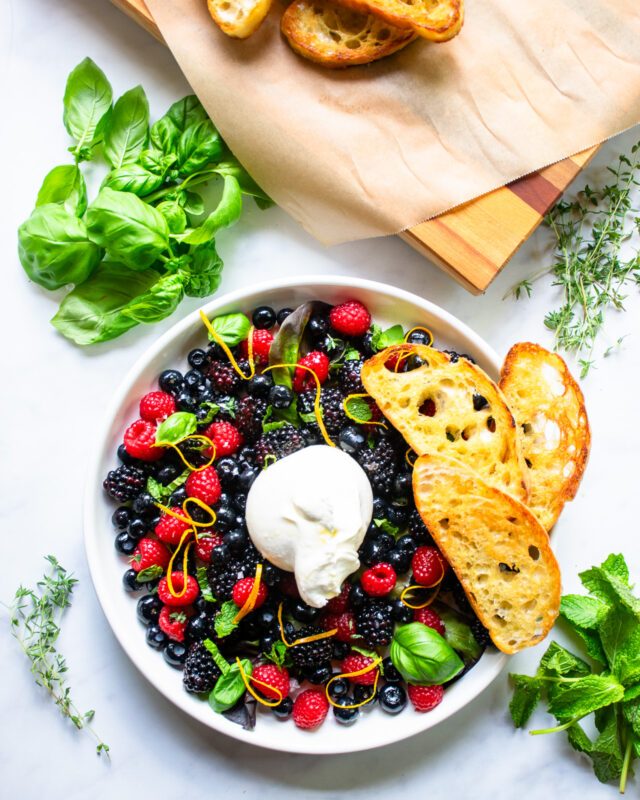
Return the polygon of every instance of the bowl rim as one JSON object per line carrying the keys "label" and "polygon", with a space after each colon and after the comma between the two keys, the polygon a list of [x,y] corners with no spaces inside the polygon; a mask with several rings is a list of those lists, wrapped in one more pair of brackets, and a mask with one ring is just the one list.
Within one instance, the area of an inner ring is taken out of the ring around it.
{"label": "bowl rim", "polygon": [[[127,644],[118,615],[110,603],[110,590],[102,580],[98,533],[93,524],[100,496],[102,452],[115,418],[140,375],[151,361],[161,353],[165,347],[201,323],[200,310],[209,317],[223,307],[244,302],[249,295],[292,289],[303,289],[311,295],[315,288],[362,290],[417,306],[470,341],[490,364],[497,375],[501,364],[496,352],[465,323],[446,310],[419,295],[382,282],[342,275],[309,275],[267,280],[225,293],[210,300],[178,321],[166,331],[139,356],[121,381],[109,402],[98,427],[98,446],[89,458],[87,476],[83,498],[84,546],[92,582],[100,606],[118,643],[135,666],[156,690],[193,719],[215,731],[248,744],[282,752],[323,755],[362,751],[397,742],[437,726],[478,697],[500,674],[508,660],[508,656],[500,652],[483,655],[481,661],[488,660],[482,673],[471,672],[476,679],[473,690],[442,705],[437,720],[424,715],[424,725],[419,729],[372,743],[367,742],[367,737],[351,737],[348,748],[320,740],[303,731],[299,742],[282,744],[276,736],[266,741],[255,735],[256,731],[248,732],[213,712],[205,718],[195,712],[196,707],[188,703],[190,696],[179,697],[154,680],[143,667],[142,658]],[[208,704],[199,702],[208,709]]]}

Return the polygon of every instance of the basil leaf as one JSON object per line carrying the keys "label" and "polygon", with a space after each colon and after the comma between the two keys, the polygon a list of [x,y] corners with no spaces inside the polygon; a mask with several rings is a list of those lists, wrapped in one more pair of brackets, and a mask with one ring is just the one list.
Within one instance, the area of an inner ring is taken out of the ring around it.
{"label": "basil leaf", "polygon": [[561,597],[560,610],[560,614],[570,623],[574,626],[586,629],[596,629],[607,613],[610,608],[609,604],[593,597],[577,595],[565,595]]}
{"label": "basil leaf", "polygon": [[161,151],[166,155],[173,153],[176,147],[180,134],[177,126],[168,116],[164,116],[152,125],[150,131],[150,140],[154,147]]}
{"label": "basil leaf", "polygon": [[161,320],[172,314],[176,309],[184,295],[181,274],[169,274],[163,276],[144,293],[135,298],[122,310],[123,314],[139,323],[153,323]]}
{"label": "basil leaf", "polygon": [[189,252],[192,257],[192,262],[186,270],[185,285],[185,294],[190,297],[205,297],[213,293],[220,287],[223,262],[216,250],[215,242],[213,240],[204,244],[192,247]]}
{"label": "basil leaf", "polygon": [[234,620],[240,608],[231,600],[223,603],[219,611],[216,615],[214,623],[214,627],[216,634],[219,638],[223,638],[229,635],[232,631],[236,629],[238,625]]}
{"label": "basil leaf", "polygon": [[275,204],[271,199],[260,187],[253,179],[242,165],[235,159],[226,161],[218,164],[215,170],[217,174],[223,175],[232,175],[237,180],[243,194],[253,196],[260,208],[266,208]]}
{"label": "basil leaf", "polygon": [[203,644],[211,655],[214,662],[223,676],[231,669],[231,665],[226,660],[215,643],[211,639],[207,638],[203,640]]}
{"label": "basil leaf", "polygon": [[178,143],[177,151],[178,159],[178,169],[183,177],[199,171],[212,162],[218,161],[223,151],[223,145],[219,134],[210,119],[205,119],[190,126],[183,132]]}
{"label": "basil leaf", "polygon": [[164,117],[172,122],[179,134],[181,134],[190,126],[200,121],[208,119],[207,113],[195,95],[189,95],[172,104]]}
{"label": "basil leaf", "polygon": [[103,149],[106,160],[113,168],[117,168],[130,161],[134,161],[146,146],[148,137],[149,115],[149,107],[146,95],[141,86],[137,86],[122,95],[116,102],[104,131],[104,138]]}
{"label": "basil leaf", "polygon": [[174,154],[164,154],[162,150],[154,149],[148,149],[141,152],[138,158],[138,163],[147,170],[157,175],[164,176],[167,171],[175,162],[178,157]]}
{"label": "basil leaf", "polygon": [[155,443],[167,443],[176,444],[196,432],[198,426],[196,415],[192,413],[179,411],[172,414],[157,427]]}
{"label": "basil leaf", "polygon": [[86,186],[83,175],[77,165],[63,165],[55,167],[46,175],[38,193],[36,201],[36,207],[48,204],[61,204],[66,211],[79,217],[83,215],[87,206],[87,199]]}
{"label": "basil leaf", "polygon": [[121,192],[105,187],[100,192],[87,211],[87,230],[92,241],[105,248],[109,256],[134,270],[141,270],[149,267],[168,246],[168,226],[163,216],[155,209],[130,192]]}
{"label": "basil leaf", "polygon": [[198,566],[196,572],[196,577],[201,593],[202,598],[206,601],[211,603],[215,602],[215,597],[213,596],[207,575],[207,568],[204,566]]}
{"label": "basil leaf", "polygon": [[224,179],[223,193],[218,205],[200,226],[186,233],[174,236],[178,241],[194,245],[206,243],[214,237],[218,231],[233,225],[239,219],[242,209],[242,197],[238,183],[234,177],[227,175]]}
{"label": "basil leaf", "polygon": [[541,658],[539,674],[550,674],[556,676],[577,677],[591,674],[591,668],[585,661],[570,652],[553,640]]}
{"label": "basil leaf", "polygon": [[18,249],[20,261],[25,271],[31,280],[47,289],[56,289],[69,284],[79,284],[86,280],[95,269],[103,256],[101,248],[87,238],[87,231],[84,222],[68,211],[61,205],[50,203],[35,208],[31,215],[18,229]]}
{"label": "basil leaf", "polygon": [[197,216],[204,212],[204,202],[202,198],[198,193],[191,191],[184,191],[183,208],[188,213]]}
{"label": "basil leaf", "polygon": [[528,721],[536,707],[540,701],[542,693],[542,683],[538,678],[512,673],[509,676],[514,685],[514,692],[509,706],[509,710],[515,727],[523,727]]}
{"label": "basil leaf", "polygon": [[438,607],[438,613],[444,624],[445,628],[444,638],[455,651],[462,655],[464,661],[473,663],[479,659],[482,654],[483,649],[478,643],[473,634],[471,627],[464,622],[452,609],[445,607]]}
{"label": "basil leaf", "polygon": [[147,492],[155,499],[160,502],[165,500],[177,489],[185,483],[190,473],[189,469],[185,469],[182,474],[166,485],[161,484],[152,476],[148,476],[146,487]]}
{"label": "basil leaf", "polygon": [[63,300],[52,322],[59,332],[79,345],[87,345],[115,338],[136,325],[136,321],[121,314],[122,310],[137,296],[147,290],[160,276],[153,270],[134,272],[118,263],[102,262],[89,279],[71,291]]}
{"label": "basil leaf", "polygon": [[170,233],[182,233],[187,226],[187,218],[183,209],[180,205],[177,200],[167,200],[158,204],[156,208],[163,216],[167,223]]}
{"label": "basil leaf", "polygon": [[[269,364],[273,366],[280,364],[296,364],[300,354],[300,348],[306,327],[311,315],[316,309],[316,305],[312,301],[301,305],[285,318],[272,343],[269,354]],[[292,368],[278,368],[271,371],[275,383],[292,388]]]}
{"label": "basil leaf", "polygon": [[[246,689],[238,664],[234,663],[227,672],[219,677],[209,696],[209,704],[216,713],[221,713],[231,708],[243,695]],[[247,677],[251,675],[253,668],[251,662],[247,659],[241,659],[242,667]]]}
{"label": "basil leaf", "polygon": [[346,406],[349,413],[352,417],[355,417],[358,423],[365,423],[371,420],[372,416],[372,411],[365,397],[351,397],[347,399]]}
{"label": "basil leaf", "polygon": [[251,325],[249,320],[243,313],[232,313],[218,316],[211,320],[211,325],[218,335],[228,346],[232,347],[238,344],[247,338]]}
{"label": "basil leaf", "polygon": [[75,67],[68,77],[63,100],[64,107],[63,120],[65,127],[70,135],[76,140],[75,151],[78,155],[83,147],[91,145],[96,137],[96,132],[99,122],[111,107],[112,97],[112,88],[104,73],[91,59],[86,58]]}
{"label": "basil leaf", "polygon": [[159,175],[155,174],[139,164],[135,163],[131,163],[114,169],[108,173],[103,182],[101,187],[108,187],[114,190],[121,191],[131,192],[141,197],[149,194],[162,185],[164,179]]}
{"label": "basil leaf", "polygon": [[562,721],[567,721],[575,717],[581,717],[594,711],[621,700],[624,694],[624,688],[613,675],[589,675],[572,682],[554,684],[553,692],[549,691],[548,711]]}
{"label": "basil leaf", "polygon": [[419,684],[442,684],[450,680],[464,668],[463,662],[443,637],[431,628],[419,623],[415,622],[398,627],[395,631],[390,650],[390,656],[393,664],[407,681]]}

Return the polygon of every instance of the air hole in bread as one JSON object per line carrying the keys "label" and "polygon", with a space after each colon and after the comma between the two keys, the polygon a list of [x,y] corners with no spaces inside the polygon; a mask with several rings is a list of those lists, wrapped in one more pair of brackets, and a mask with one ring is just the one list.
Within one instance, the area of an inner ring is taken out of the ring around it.
{"label": "air hole in bread", "polygon": [[447,426],[445,434],[449,442],[454,442],[458,439],[460,435],[460,431],[452,426]]}
{"label": "air hole in bread", "polygon": [[499,562],[499,568],[502,573],[519,573],[520,569],[514,564],[510,565],[504,562]]}
{"label": "air hole in bread", "polygon": [[537,600],[534,598],[525,603],[524,605],[523,603],[523,610],[527,611],[531,611],[536,608],[537,604]]}
{"label": "air hole in bread", "polygon": [[385,41],[390,38],[391,34],[390,30],[386,28],[383,29],[378,32],[378,40],[383,41]]}
{"label": "air hole in bread", "polygon": [[511,516],[507,518],[508,522],[513,523],[511,524],[516,524],[518,521],[516,517]]}
{"label": "air hole in bread", "polygon": [[435,401],[431,398],[426,398],[418,409],[419,414],[429,417],[434,417],[436,413],[436,406]]}
{"label": "air hole in bread", "polygon": [[531,559],[535,561],[539,560],[540,557],[540,553],[539,548],[533,545],[528,546],[528,552]]}
{"label": "air hole in bread", "polygon": [[480,585],[484,584],[488,581],[489,577],[486,573],[481,573],[476,576],[476,583]]}
{"label": "air hole in bread", "polygon": [[496,422],[494,418],[492,417],[488,417],[486,424],[487,425],[487,429],[493,434],[496,430]]}
{"label": "air hole in bread", "polygon": [[447,530],[449,527],[449,520],[448,518],[444,518],[440,520],[439,521],[439,526],[443,529]]}
{"label": "air hole in bread", "polygon": [[474,391],[473,396],[473,406],[475,411],[479,411],[489,406],[488,400],[482,395]]}
{"label": "air hole in bread", "polygon": [[467,441],[475,434],[477,429],[475,425],[470,425],[463,429],[461,434],[461,438],[466,441]]}
{"label": "air hole in bread", "polygon": [[523,433],[526,435],[531,435],[534,431],[533,426],[529,423],[525,423],[520,427],[522,427]]}
{"label": "air hole in bread", "polygon": [[493,618],[498,625],[504,628],[507,624],[506,620],[501,616],[499,614],[495,614],[494,613]]}
{"label": "air hole in bread", "polygon": [[529,459],[525,457],[525,462],[528,468],[530,469],[533,467],[532,463]]}

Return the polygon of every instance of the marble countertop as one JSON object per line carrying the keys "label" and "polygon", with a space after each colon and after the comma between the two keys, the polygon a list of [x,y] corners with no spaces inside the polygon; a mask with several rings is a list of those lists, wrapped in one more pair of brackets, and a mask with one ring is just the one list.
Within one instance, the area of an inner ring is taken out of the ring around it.
{"label": "marble countertop", "polygon": [[[69,662],[71,684],[79,707],[96,709],[95,726],[112,748],[111,765],[95,757],[90,739],[72,729],[33,683],[24,658],[10,638],[3,611],[0,758],[3,796],[73,800],[81,798],[212,796],[259,798],[357,798],[415,796],[437,798],[614,798],[616,788],[598,784],[585,760],[573,753],[561,736],[532,737],[513,728],[505,712],[510,694],[506,671],[473,703],[433,731],[375,752],[333,757],[293,756],[262,751],[216,734],[189,719],[158,694],[133,667],[117,643],[99,607],[88,574],[82,542],[81,499],[86,463],[104,408],[124,372],[161,332],[198,305],[198,300],[185,301],[173,318],[151,328],[141,328],[115,344],[84,351],[74,348],[48,325],[59,298],[27,282],[17,259],[15,229],[30,210],[42,177],[55,164],[64,163],[67,140],[61,121],[61,99],[67,72],[88,54],[107,72],[117,94],[140,82],[146,87],[155,117],[189,88],[168,52],[104,0],[11,0],[0,7],[0,52],[2,80],[2,262],[5,291],[2,315],[1,471],[3,548],[0,599],[9,600],[18,584],[36,582],[45,564],[40,557],[52,551],[80,580],[58,644]],[[221,291],[237,288],[272,274],[350,274],[393,283],[430,299],[462,318],[503,355],[516,339],[552,343],[542,319],[560,298],[548,281],[540,281],[531,300],[502,300],[507,288],[545,263],[549,239],[543,230],[533,237],[483,297],[473,297],[400,241],[392,237],[324,249],[278,209],[262,212],[251,208],[237,227],[219,237],[219,247],[226,264]],[[636,448],[640,448],[640,428],[636,423],[640,390],[639,293],[630,288],[627,314],[611,315],[599,351],[628,334],[610,358],[602,359],[584,385],[593,432],[592,458],[578,499],[568,506],[552,537],[568,591],[578,590],[577,572],[616,551],[637,555],[637,484]],[[605,145],[586,174],[593,180],[601,179],[607,162],[635,140],[631,132]],[[540,647],[512,658],[508,670],[532,672],[542,651]],[[536,726],[549,719],[540,710],[533,719]],[[638,580],[640,571],[637,561],[630,566]]]}

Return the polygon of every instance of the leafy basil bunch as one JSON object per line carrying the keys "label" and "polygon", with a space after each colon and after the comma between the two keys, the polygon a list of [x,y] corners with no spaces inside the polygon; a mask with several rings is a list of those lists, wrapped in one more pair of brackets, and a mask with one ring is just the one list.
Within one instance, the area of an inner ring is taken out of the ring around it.
{"label": "leafy basil bunch", "polygon": [[[221,713],[230,709],[236,704],[245,693],[246,689],[237,661],[230,665],[220,652],[214,642],[206,638],[203,643],[218,667],[221,673],[209,695],[209,702],[215,713]],[[241,660],[242,669],[247,676],[251,676],[253,667],[251,662],[246,658]]]}
{"label": "leafy basil bunch", "polygon": [[[69,75],[64,95],[64,124],[74,143],[69,149],[75,163],[56,166],[47,174],[37,196],[35,209],[18,230],[19,258],[30,280],[50,290],[74,284],[51,322],[65,336],[81,346],[115,338],[139,323],[154,323],[172,314],[184,296],[205,297],[215,292],[220,283],[223,264],[215,245],[215,234],[239,221],[245,195],[252,196],[261,209],[272,203],[231,154],[197,98],[191,95],[173,104],[162,118],[150,125],[148,100],[141,86],[128,90],[114,104],[112,87],[103,72],[87,57]],[[86,183],[80,165],[100,157],[109,166],[97,196],[88,204]],[[215,179],[223,185],[219,203],[200,221],[194,220],[206,212],[204,198],[193,189]]]}
{"label": "leafy basil bunch", "polygon": [[390,656],[393,663],[405,680],[412,683],[440,685],[450,680],[464,668],[463,662],[451,646],[441,635],[431,628],[418,622],[401,625],[396,629],[390,648]]}

